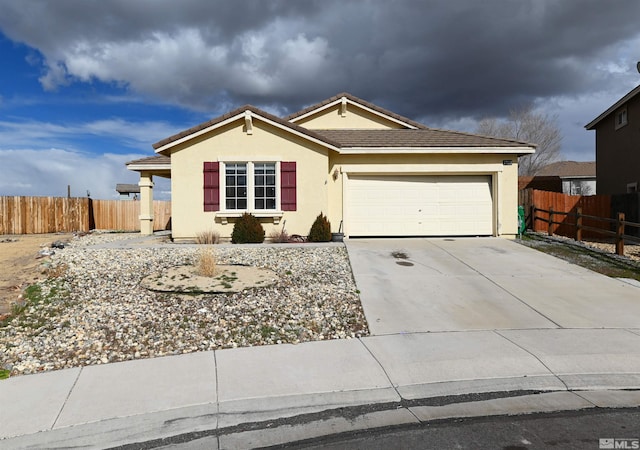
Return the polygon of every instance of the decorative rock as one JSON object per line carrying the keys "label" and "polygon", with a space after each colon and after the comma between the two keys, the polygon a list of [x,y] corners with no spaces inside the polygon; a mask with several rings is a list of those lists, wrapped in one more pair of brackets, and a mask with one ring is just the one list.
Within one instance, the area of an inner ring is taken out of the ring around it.
{"label": "decorative rock", "polygon": [[269,270],[278,277],[275,283],[238,292],[226,292],[217,294],[189,295],[149,291],[140,284],[143,279],[153,273],[164,273],[171,267],[192,264],[199,252],[199,247],[175,245],[153,248],[90,248],[95,244],[108,244],[140,237],[138,233],[94,234],[71,240],[64,250],[51,256],[51,265],[61,277],[40,283],[44,301],[34,304],[0,330],[0,352],[2,363],[11,366],[13,376],[23,374],[118,361],[224,348],[367,336],[368,330],[344,247],[270,246],[214,247],[216,259],[220,265],[240,264]]}

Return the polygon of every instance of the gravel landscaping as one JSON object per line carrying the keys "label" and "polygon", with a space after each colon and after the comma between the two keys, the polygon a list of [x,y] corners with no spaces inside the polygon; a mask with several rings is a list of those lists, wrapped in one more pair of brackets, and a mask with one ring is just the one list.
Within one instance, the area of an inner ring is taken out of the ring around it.
{"label": "gravel landscaping", "polygon": [[213,246],[219,264],[241,264],[270,269],[278,275],[279,281],[271,287],[261,287],[234,293],[193,295],[155,292],[143,288],[140,283],[145,276],[168,268],[192,263],[202,247],[171,244],[150,247],[124,248],[95,248],[96,244],[124,242],[140,235],[122,234],[101,234],[74,239],[65,249],[57,251],[48,261],[50,278],[28,290],[24,310],[0,328],[0,368],[10,370],[12,376],[80,366],[224,348],[359,337],[368,334],[368,328],[353,279],[346,250],[342,245],[325,246],[291,245]]}

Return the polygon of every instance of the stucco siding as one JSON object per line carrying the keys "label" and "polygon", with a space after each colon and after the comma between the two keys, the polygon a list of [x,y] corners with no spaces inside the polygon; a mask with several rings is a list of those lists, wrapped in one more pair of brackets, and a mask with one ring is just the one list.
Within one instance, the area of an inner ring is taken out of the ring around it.
{"label": "stucco siding", "polygon": [[[235,218],[225,219],[223,211],[205,212],[203,206],[204,201],[203,180],[203,162],[272,162],[295,161],[297,172],[297,210],[283,212],[278,224],[274,224],[274,218],[261,218],[267,235],[286,224],[288,233],[306,235],[314,219],[319,213],[328,211],[327,195],[328,165],[327,149],[260,121],[254,119],[252,134],[247,134],[243,120],[239,120],[190,141],[182,149],[179,145],[171,154],[172,174],[172,197],[173,211],[172,218],[173,238],[179,240],[193,239],[198,233],[211,230],[219,233],[222,238],[230,238]],[[221,207],[224,211],[224,204],[221,200]]]}
{"label": "stucco siding", "polygon": [[400,124],[350,104],[347,105],[346,115],[341,114],[340,105],[338,104],[297,121],[295,123],[308,129],[388,129],[398,129],[403,128]]}

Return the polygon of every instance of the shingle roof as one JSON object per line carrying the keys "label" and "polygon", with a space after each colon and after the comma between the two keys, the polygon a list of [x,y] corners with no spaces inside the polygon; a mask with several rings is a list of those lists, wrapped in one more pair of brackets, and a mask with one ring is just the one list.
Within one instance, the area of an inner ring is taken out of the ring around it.
{"label": "shingle roof", "polygon": [[[280,118],[251,105],[246,105],[208,121],[195,126],[153,144],[154,149],[159,149],[177,141],[238,116],[245,112],[249,111],[262,118],[331,146],[335,149],[344,148],[412,148],[441,147],[513,147],[534,148],[532,144],[506,139],[502,139],[459,132],[428,128],[424,125],[379,107],[347,93],[341,93],[322,102],[307,108],[284,119]],[[345,97],[368,108],[413,126],[418,129],[397,129],[375,130],[350,129],[332,130],[310,130],[289,121],[342,98]],[[170,164],[170,157],[162,155],[157,155],[153,157],[132,161],[126,164],[145,165]]]}
{"label": "shingle roof", "polygon": [[417,130],[403,129],[391,129],[387,130],[314,130],[319,134],[339,144],[340,148],[413,148],[436,147],[534,147],[534,145],[518,141],[482,136],[459,132],[434,129],[421,129]]}
{"label": "shingle roof", "polygon": [[338,100],[344,97],[356,103],[360,104],[381,114],[389,116],[395,119],[406,123],[416,127],[416,128],[423,129],[427,128],[425,125],[414,121],[410,119],[375,105],[348,93],[344,92],[336,95],[321,102],[310,106],[302,110],[285,117],[285,121],[291,121],[297,118]]}
{"label": "shingle roof", "polygon": [[321,140],[333,146],[337,146],[335,143],[315,133],[315,132],[289,122],[251,105],[246,105],[230,112],[206,122],[200,124],[169,137],[153,144],[153,148],[157,150],[162,147],[183,138],[223,122],[246,111],[249,111],[284,126],[313,138]]}
{"label": "shingle roof", "polygon": [[559,161],[545,166],[535,175],[542,176],[557,176],[562,178],[579,177],[596,177],[596,163],[594,162]]}
{"label": "shingle roof", "polygon": [[116,191],[121,194],[126,193],[140,193],[140,188],[138,184],[130,184],[118,183],[120,184],[116,184]]}
{"label": "shingle roof", "polygon": [[153,156],[140,159],[130,161],[125,164],[129,165],[154,165],[165,164],[170,165],[171,161],[170,157],[163,155],[157,155]]}

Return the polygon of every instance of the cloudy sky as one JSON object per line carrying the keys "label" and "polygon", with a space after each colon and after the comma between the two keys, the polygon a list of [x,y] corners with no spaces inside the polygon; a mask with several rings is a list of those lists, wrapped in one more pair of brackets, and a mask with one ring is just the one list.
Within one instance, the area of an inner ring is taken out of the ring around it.
{"label": "cloudy sky", "polygon": [[[137,175],[124,169],[125,161],[154,154],[150,144],[248,102],[281,116],[345,91],[433,127],[473,132],[478,120],[485,117],[504,117],[513,109],[532,102],[541,113],[556,115],[563,134],[562,152],[564,160],[594,160],[594,132],[586,131],[583,126],[640,83],[636,63],[640,58],[639,0],[421,0],[286,0],[55,0],[0,0],[0,195],[65,195],[70,184],[73,195],[114,199],[116,182],[137,182]],[[169,183],[158,180],[159,192],[167,199]]]}

